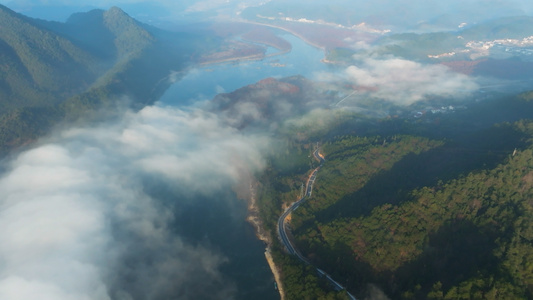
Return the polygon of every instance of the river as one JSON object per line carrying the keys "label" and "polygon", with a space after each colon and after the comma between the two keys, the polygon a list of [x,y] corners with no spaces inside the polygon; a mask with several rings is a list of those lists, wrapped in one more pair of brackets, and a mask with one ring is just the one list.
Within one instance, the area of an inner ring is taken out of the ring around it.
{"label": "river", "polygon": [[[237,288],[237,299],[262,299],[266,300],[279,299],[279,294],[275,287],[273,276],[265,258],[265,245],[256,238],[253,227],[245,221],[246,213],[246,203],[230,193],[223,196],[226,201],[215,201],[207,199],[201,199],[194,204],[184,210],[181,220],[187,220],[175,225],[181,236],[185,236],[190,242],[203,243],[207,242],[226,256],[228,260],[221,271],[230,281],[234,282]],[[323,51],[307,44],[295,36],[280,31],[280,36],[290,42],[293,49],[287,53],[268,57],[262,60],[210,65],[192,69],[182,78],[171,86],[159,100],[160,105],[187,107],[202,102],[210,100],[218,93],[229,92],[268,77],[280,78],[295,75],[302,75],[312,79],[314,72],[328,71],[333,67],[321,62],[324,57]],[[266,54],[275,53],[275,49],[269,48]]]}
{"label": "river", "polygon": [[[307,44],[295,36],[288,34],[279,35],[292,44],[292,50],[284,54],[271,56],[261,60],[219,64],[200,67],[190,70],[183,78],[172,85],[159,100],[163,104],[177,106],[187,106],[199,101],[211,100],[218,93],[230,92],[244,86],[251,84],[268,77],[280,78],[295,75],[302,75],[308,78],[312,78],[315,72],[331,70],[332,66],[320,62],[324,57],[324,52]],[[272,48],[268,48],[267,54],[273,53]]]}

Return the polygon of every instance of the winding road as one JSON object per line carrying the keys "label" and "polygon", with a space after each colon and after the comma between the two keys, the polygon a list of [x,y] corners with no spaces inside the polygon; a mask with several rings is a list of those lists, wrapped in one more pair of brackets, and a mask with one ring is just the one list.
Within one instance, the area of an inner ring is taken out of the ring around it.
{"label": "winding road", "polygon": [[[319,147],[313,153],[314,157],[320,162],[319,166],[313,170],[307,181],[305,193],[302,198],[290,205],[280,217],[278,221],[278,234],[282,242],[286,248],[289,253],[296,256],[303,262],[308,265],[312,265],[296,248],[290,240],[287,233],[288,230],[286,225],[287,221],[286,222],[287,217],[310,197],[312,193],[312,188],[316,178],[318,170],[321,168],[325,161],[325,159],[321,156],[319,152]],[[314,266],[321,276],[323,276],[338,290],[345,290],[345,287],[344,287],[336,281],[331,278],[331,276],[322,270]],[[351,300],[357,300],[354,296],[347,291],[346,291]]]}

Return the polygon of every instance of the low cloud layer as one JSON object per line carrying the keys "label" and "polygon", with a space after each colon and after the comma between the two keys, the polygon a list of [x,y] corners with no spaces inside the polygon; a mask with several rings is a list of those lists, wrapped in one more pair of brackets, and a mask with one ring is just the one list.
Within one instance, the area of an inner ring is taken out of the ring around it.
{"label": "low cloud layer", "polygon": [[328,81],[348,81],[353,85],[354,91],[359,91],[358,95],[362,94],[370,97],[393,102],[399,105],[407,105],[436,96],[441,97],[454,97],[467,95],[479,88],[474,80],[466,75],[453,72],[443,65],[425,65],[417,62],[396,58],[377,59],[373,58],[363,58],[357,66],[353,65],[349,67],[340,75],[327,73],[318,74],[317,79]]}
{"label": "low cloud layer", "polygon": [[192,245],[176,235],[171,227],[176,218],[172,209],[186,199],[177,199],[172,203],[165,203],[151,196],[145,182],[155,182],[166,187],[180,186],[198,193],[214,193],[241,180],[242,176],[262,167],[261,152],[263,138],[242,135],[233,129],[221,125],[216,116],[203,112],[186,112],[171,108],[147,107],[137,113],[127,112],[122,120],[92,128],[77,128],[63,131],[34,149],[23,152],[15,159],[5,165],[6,172],[0,179],[0,266],[0,300],[40,299],[45,300],[115,299],[122,300],[145,299],[232,299],[236,286],[223,278],[218,268],[227,260],[221,254],[200,244]]}

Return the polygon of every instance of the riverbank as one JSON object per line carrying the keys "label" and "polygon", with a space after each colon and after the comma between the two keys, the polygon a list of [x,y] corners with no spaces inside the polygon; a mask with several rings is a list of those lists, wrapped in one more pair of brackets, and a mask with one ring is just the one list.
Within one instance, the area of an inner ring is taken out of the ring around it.
{"label": "riverbank", "polygon": [[260,60],[264,59],[266,54],[262,53],[255,53],[257,54],[253,54],[245,56],[235,56],[226,58],[207,60],[199,63],[199,66],[204,66],[217,64],[230,63],[235,63],[243,61]]}
{"label": "riverbank", "polygon": [[271,269],[275,279],[278,291],[279,291],[280,297],[281,300],[285,300],[285,294],[282,283],[281,278],[281,274],[278,267],[276,265],[272,256],[270,246],[267,246],[265,253],[265,256],[268,263]]}
{"label": "riverbank", "polygon": [[[274,47],[280,51],[273,53],[269,54],[265,54],[264,52],[257,53],[245,56],[234,56],[225,58],[206,60],[199,63],[200,66],[204,66],[217,64],[230,63],[236,63],[245,61],[262,60],[266,58],[270,58],[270,57],[283,55],[288,53],[293,49],[291,48],[285,49],[281,49]],[[267,46],[272,46],[267,44],[263,44]],[[246,42],[248,40],[242,39]],[[254,41],[249,41],[252,42]]]}
{"label": "riverbank", "polygon": [[250,195],[248,205],[248,213],[247,220],[254,228],[258,239],[264,242],[266,246],[265,251],[265,257],[274,277],[281,300],[285,300],[285,294],[281,278],[281,272],[279,268],[275,263],[271,253],[272,238],[269,233],[265,231],[262,225],[262,222],[259,216],[259,210],[257,204],[255,183],[250,184]]}

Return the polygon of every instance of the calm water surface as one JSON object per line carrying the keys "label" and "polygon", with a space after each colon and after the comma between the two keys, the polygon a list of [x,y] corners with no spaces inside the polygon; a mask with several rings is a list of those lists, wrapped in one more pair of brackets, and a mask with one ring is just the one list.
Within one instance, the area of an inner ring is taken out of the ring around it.
{"label": "calm water surface", "polygon": [[[192,70],[180,80],[171,86],[161,98],[159,101],[166,105],[175,105],[180,106],[193,104],[198,101],[211,100],[217,93],[230,92],[268,77],[279,78],[296,75],[302,75],[308,78],[312,78],[314,72],[330,70],[331,67],[321,62],[324,57],[324,52],[307,44],[294,36],[289,34],[285,34],[280,36],[290,42],[292,46],[291,52],[285,54],[268,57],[262,60],[256,61],[229,63],[206,66]],[[269,49],[268,53],[273,50]]]}

